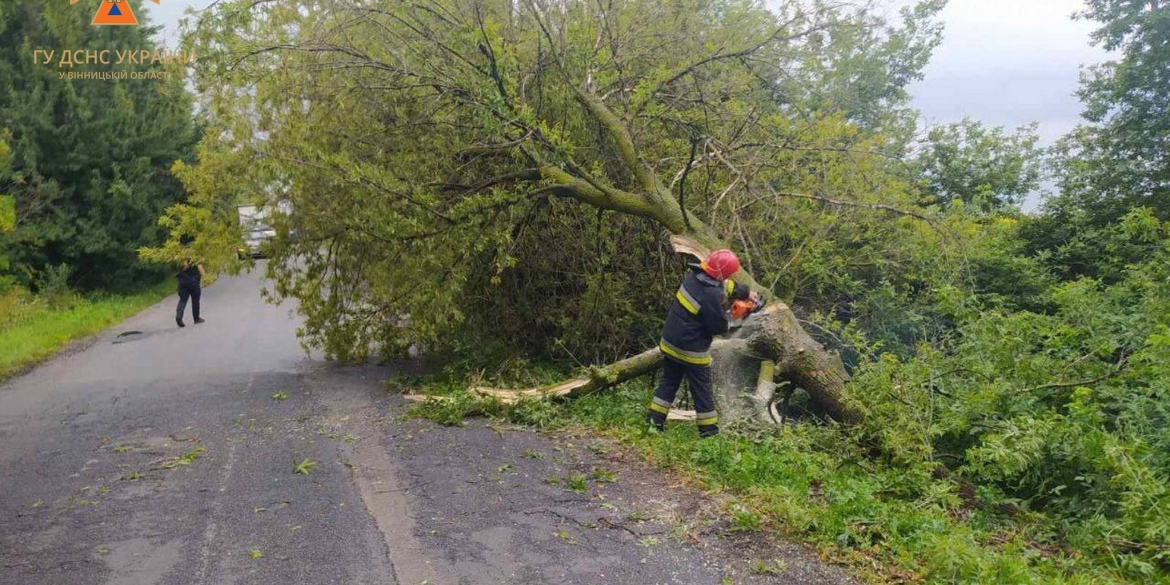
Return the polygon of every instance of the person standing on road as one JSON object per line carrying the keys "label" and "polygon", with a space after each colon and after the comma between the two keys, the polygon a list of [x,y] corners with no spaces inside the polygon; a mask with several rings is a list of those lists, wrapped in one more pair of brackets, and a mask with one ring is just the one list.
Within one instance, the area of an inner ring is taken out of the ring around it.
{"label": "person standing on road", "polygon": [[684,376],[688,381],[688,387],[693,398],[699,435],[705,437],[719,434],[718,419],[712,388],[710,347],[714,336],[728,332],[730,324],[725,307],[727,300],[758,300],[757,296],[747,286],[736,283],[729,278],[740,269],[738,257],[729,250],[716,250],[700,265],[691,265],[692,272],[686,276],[671,305],[660,341],[660,348],[665,357],[661,382],[656,389],[645,418],[652,429],[663,432],[668,414]]}
{"label": "person standing on road", "polygon": [[[192,308],[192,315],[196,324],[205,322],[200,316],[201,281],[205,271],[200,263],[189,259],[184,261],[177,273],[179,299],[176,314],[176,324],[180,327],[185,327],[183,319],[187,303],[190,297]],[[191,237],[185,236],[181,240],[182,245],[188,245],[191,241]]]}

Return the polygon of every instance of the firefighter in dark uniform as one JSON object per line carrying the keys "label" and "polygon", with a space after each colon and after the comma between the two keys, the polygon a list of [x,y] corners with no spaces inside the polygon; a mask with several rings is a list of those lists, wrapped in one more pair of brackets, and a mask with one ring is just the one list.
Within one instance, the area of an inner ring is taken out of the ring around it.
{"label": "firefighter in dark uniform", "polygon": [[685,376],[693,399],[699,434],[704,437],[714,436],[719,432],[717,411],[712,390],[710,347],[714,336],[728,332],[730,325],[726,309],[728,299],[735,300],[758,299],[747,286],[735,283],[730,277],[739,270],[739,260],[731,250],[718,250],[711,253],[705,262],[691,266],[692,272],[686,276],[671,305],[663,331],[660,346],[665,358],[663,375],[648,409],[647,421],[655,430],[662,431],[679,387]]}

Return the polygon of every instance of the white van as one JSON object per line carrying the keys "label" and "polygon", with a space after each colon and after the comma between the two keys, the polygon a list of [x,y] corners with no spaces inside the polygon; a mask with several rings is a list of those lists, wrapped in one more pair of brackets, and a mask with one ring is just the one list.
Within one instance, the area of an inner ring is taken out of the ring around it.
{"label": "white van", "polygon": [[275,230],[268,224],[269,210],[265,208],[252,205],[242,205],[237,207],[239,222],[243,236],[243,245],[237,250],[240,258],[247,256],[254,258],[264,258],[263,243],[275,236]]}

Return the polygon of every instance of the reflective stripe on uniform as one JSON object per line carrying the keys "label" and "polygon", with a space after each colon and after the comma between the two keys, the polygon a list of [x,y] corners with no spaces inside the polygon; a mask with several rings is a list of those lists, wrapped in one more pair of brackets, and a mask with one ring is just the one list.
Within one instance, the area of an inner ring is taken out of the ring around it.
{"label": "reflective stripe on uniform", "polygon": [[655,401],[652,401],[649,406],[650,410],[656,412],[663,414],[669,414],[670,409],[659,404]]}
{"label": "reflective stripe on uniform", "polygon": [[660,397],[654,396],[652,400],[653,403],[668,409],[673,405]]}
{"label": "reflective stripe on uniform", "polygon": [[682,306],[689,312],[695,315],[699,314],[702,305],[683,287],[681,285],[676,295],[676,297]]}
{"label": "reflective stripe on uniform", "polygon": [[730,295],[733,293],[735,287],[735,283],[732,279],[727,279],[724,283],[725,294]]}
{"label": "reflective stripe on uniform", "polygon": [[718,424],[718,415],[716,411],[709,411],[711,412],[696,413],[696,423],[700,426],[708,426]]}
{"label": "reflective stripe on uniform", "polygon": [[695,365],[707,365],[711,363],[712,359],[708,352],[699,352],[684,350],[673,346],[664,340],[660,340],[660,348],[662,352],[671,357],[682,362]]}

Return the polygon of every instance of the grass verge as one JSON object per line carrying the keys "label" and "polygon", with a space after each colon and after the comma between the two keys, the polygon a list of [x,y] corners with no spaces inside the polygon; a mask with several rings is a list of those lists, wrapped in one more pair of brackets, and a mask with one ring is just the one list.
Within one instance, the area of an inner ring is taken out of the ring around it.
{"label": "grass verge", "polygon": [[[448,397],[419,405],[411,414],[455,425],[466,415],[483,414],[548,429],[568,425],[587,427],[637,449],[652,463],[691,478],[708,489],[734,495],[728,514],[737,530],[774,532],[815,546],[825,559],[852,567],[868,582],[885,584],[902,583],[993,585],[1114,585],[1139,583],[1124,576],[1122,567],[1112,566],[1102,557],[1061,544],[1059,523],[1038,513],[979,504],[979,495],[948,479],[915,476],[905,468],[876,461],[840,429],[824,425],[792,424],[777,428],[733,426],[716,439],[701,440],[691,424],[673,422],[663,434],[647,433],[641,420],[651,390],[638,380],[613,390],[574,400],[568,407],[539,401],[509,408],[453,391],[453,384],[437,389]],[[1153,575],[1142,583],[1168,583],[1164,576]]]}
{"label": "grass verge", "polygon": [[67,307],[54,309],[40,299],[15,291],[4,296],[3,301],[7,315],[0,323],[0,382],[53,356],[72,342],[95,334],[158,302],[173,291],[173,283],[166,282],[132,295],[97,295],[72,301]]}

